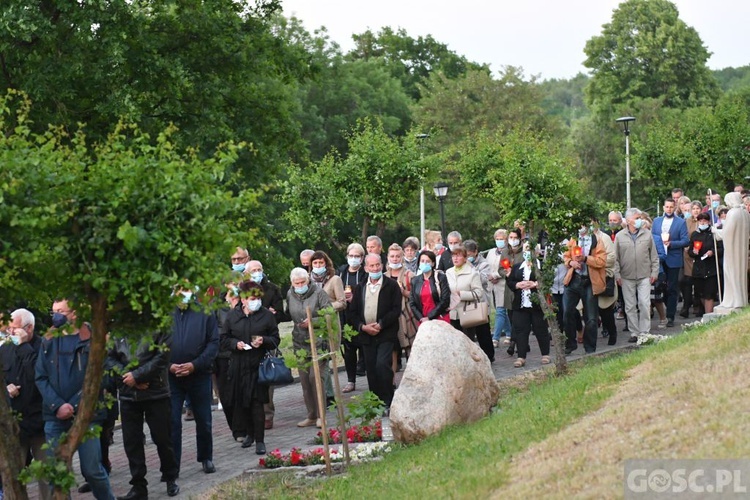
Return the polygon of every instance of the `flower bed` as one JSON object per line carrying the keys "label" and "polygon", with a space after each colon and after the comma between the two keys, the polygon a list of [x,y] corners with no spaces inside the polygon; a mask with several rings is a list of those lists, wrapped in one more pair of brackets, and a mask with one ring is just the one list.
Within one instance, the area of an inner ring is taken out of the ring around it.
{"label": "flower bed", "polygon": [[[380,420],[377,420],[374,425],[353,425],[345,432],[348,443],[357,443],[382,441],[382,425]],[[328,429],[328,439],[329,443],[336,444],[342,443],[342,438],[343,434],[339,428]],[[315,444],[322,444],[322,433],[320,430],[315,438]]]}
{"label": "flower bed", "polygon": [[[318,465],[325,463],[323,447],[320,447],[304,452],[297,448],[293,448],[289,453],[284,454],[278,449],[273,450],[264,457],[259,459],[259,464],[261,468],[272,469],[283,467]],[[350,451],[350,458],[356,462],[361,462],[373,459],[381,456],[392,450],[392,443],[384,442],[370,442],[359,444]],[[330,451],[332,462],[343,462],[344,458],[343,454],[338,448],[332,448]]]}

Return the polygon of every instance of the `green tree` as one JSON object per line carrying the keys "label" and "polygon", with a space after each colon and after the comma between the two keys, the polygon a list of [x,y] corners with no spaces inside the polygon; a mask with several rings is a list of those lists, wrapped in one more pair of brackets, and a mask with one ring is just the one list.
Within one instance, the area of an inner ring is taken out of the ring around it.
{"label": "green tree", "polygon": [[348,137],[348,154],[345,158],[334,152],[328,154],[321,160],[305,168],[294,165],[289,166],[289,180],[286,184],[284,200],[290,206],[285,215],[293,230],[292,235],[307,243],[330,240],[340,247],[346,246],[337,239],[343,227],[360,227],[362,242],[375,225],[377,235],[382,235],[386,225],[394,220],[413,199],[429,170],[428,161],[422,160],[417,144],[415,134],[408,134],[400,139],[389,136],[384,130],[382,124],[363,119]]}
{"label": "green tree", "polygon": [[[90,316],[93,327],[89,362],[83,389],[83,397],[72,427],[57,450],[57,457],[67,465],[86,431],[95,409],[104,366],[106,334],[111,331],[143,337],[143,333],[168,326],[175,299],[170,297],[172,286],[184,278],[205,287],[219,283],[226,266],[226,258],[237,241],[263,240],[261,233],[248,229],[242,213],[254,211],[258,204],[258,193],[252,190],[234,193],[221,186],[226,172],[237,158],[241,145],[224,144],[211,158],[201,159],[194,153],[182,153],[173,143],[174,128],[163,132],[153,141],[134,126],[119,124],[103,143],[89,144],[82,130],[68,137],[61,126],[39,135],[31,132],[27,118],[28,102],[4,99],[0,101],[0,157],[5,165],[0,173],[3,203],[0,207],[0,226],[4,235],[13,235],[1,245],[2,277],[7,278],[14,288],[2,287],[0,295],[8,305],[23,300],[40,309],[48,309],[54,296],[78,297],[79,318]],[[0,460],[0,470],[7,489],[16,481],[17,471]],[[8,457],[11,450],[2,448],[0,455]],[[7,403],[0,397],[0,410]]]}
{"label": "green tree", "polygon": [[278,0],[213,0],[209,2],[184,1],[120,0],[97,2],[7,0],[4,4],[0,32],[0,87],[25,91],[35,104],[30,117],[34,131],[43,132],[49,123],[64,126],[71,134],[79,123],[86,123],[89,142],[103,141],[120,118],[138,125],[153,138],[173,123],[179,129],[172,138],[182,147],[197,147],[208,157],[217,145],[226,140],[244,141],[255,144],[252,156],[248,152],[241,163],[255,179],[273,179],[277,166],[287,161],[289,152],[300,148],[299,133],[294,118],[296,103],[293,83],[308,72],[303,60],[271,32],[269,16],[279,8]]}
{"label": "green tree", "polygon": [[452,79],[441,73],[433,73],[421,89],[423,97],[414,107],[414,120],[424,129],[438,128],[442,133],[435,146],[441,148],[458,143],[483,130],[491,132],[499,131],[505,133],[514,129],[524,129],[539,132],[543,130],[551,134],[557,134],[560,129],[558,120],[547,115],[542,107],[544,95],[535,78],[525,79],[521,68],[506,66],[496,80],[486,70],[472,70],[462,76]]}
{"label": "green tree", "polygon": [[587,57],[583,65],[591,69],[592,76],[586,91],[587,102],[596,112],[608,113],[612,105],[628,103],[637,98],[660,98],[669,107],[685,107],[712,102],[717,96],[718,89],[716,81],[706,64],[710,54],[695,29],[687,25],[680,19],[677,7],[668,0],[627,0],[619,5],[613,14],[611,22],[604,25],[602,33],[587,41],[584,51]]}
{"label": "green tree", "polygon": [[489,69],[487,65],[472,62],[450,50],[446,45],[437,41],[430,35],[413,38],[403,29],[395,31],[389,27],[384,27],[376,35],[370,30],[352,36],[356,46],[346,55],[352,59],[364,59],[381,58],[395,77],[401,81],[406,92],[412,99],[419,100],[421,96],[419,85],[424,83],[432,73],[441,72],[448,78],[457,78],[470,70]]}

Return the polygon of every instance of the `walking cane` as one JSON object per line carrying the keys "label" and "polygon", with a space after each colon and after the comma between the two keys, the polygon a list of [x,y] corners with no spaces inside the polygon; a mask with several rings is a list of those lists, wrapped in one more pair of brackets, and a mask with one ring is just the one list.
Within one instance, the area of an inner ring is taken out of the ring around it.
{"label": "walking cane", "polygon": [[[714,254],[717,273],[717,280],[719,296],[719,301],[720,305],[723,301],[722,294],[721,282],[721,278],[718,254],[718,248],[716,236],[715,232],[716,226],[713,222],[713,214],[711,214],[711,221],[713,226],[711,232],[713,237],[714,245]],[[709,187],[708,192],[709,196],[709,200],[711,200],[713,192]],[[713,210],[712,209],[709,204],[709,210]]]}

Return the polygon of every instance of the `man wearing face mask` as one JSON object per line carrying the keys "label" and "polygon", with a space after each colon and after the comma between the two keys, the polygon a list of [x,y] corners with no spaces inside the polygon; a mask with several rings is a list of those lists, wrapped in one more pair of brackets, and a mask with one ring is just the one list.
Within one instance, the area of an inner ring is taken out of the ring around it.
{"label": "man wearing face mask", "polygon": [[232,431],[235,436],[246,435],[241,448],[249,448],[254,441],[256,454],[263,455],[266,451],[264,440],[265,421],[263,405],[269,402],[268,386],[258,384],[258,374],[260,362],[268,351],[276,349],[280,341],[278,327],[274,315],[266,308],[262,306],[263,291],[260,285],[252,281],[244,281],[240,286],[241,307],[233,308],[222,326],[221,337],[222,347],[231,352],[229,383],[227,390],[227,397],[232,403],[233,413],[232,420],[233,424]]}
{"label": "man wearing face mask", "polygon": [[636,208],[632,208],[625,211],[626,229],[618,233],[615,239],[615,280],[622,290],[625,304],[625,309],[631,334],[630,342],[636,342],[639,334],[650,333],[650,301],[651,285],[656,281],[659,271],[659,257],[654,240],[650,232],[643,228],[643,221],[641,217],[641,211]]}
{"label": "man wearing face mask", "polygon": [[238,246],[235,252],[231,255],[232,270],[238,272],[245,272],[247,264],[250,258],[249,254],[247,250],[243,248]]}
{"label": "man wearing face mask", "polygon": [[419,247],[420,249],[419,240],[415,237],[409,237],[403,242],[404,256],[404,265],[411,273],[416,274],[419,266],[418,259]]}
{"label": "man wearing face mask", "polygon": [[368,279],[353,290],[353,298],[349,306],[347,316],[350,324],[358,333],[357,340],[363,347],[369,388],[385,403],[386,408],[390,407],[394,392],[393,385],[392,354],[394,343],[397,339],[402,303],[400,288],[396,281],[383,276],[383,266],[378,254],[367,254],[365,262]]}
{"label": "man wearing face mask", "polygon": [[438,270],[445,271],[453,267],[452,254],[453,250],[462,244],[462,235],[457,231],[453,231],[448,234],[447,239],[448,247],[444,250],[440,256],[438,264]]}
{"label": "man wearing face mask", "polygon": [[574,311],[579,301],[583,301],[584,309],[584,328],[583,343],[586,353],[592,353],[596,351],[599,310],[597,296],[603,292],[605,287],[605,275],[607,260],[607,253],[604,246],[593,233],[593,225],[581,227],[578,232],[578,242],[574,239],[569,240],[568,249],[564,254],[563,259],[564,263],[568,269],[564,281],[563,305],[566,340],[565,354],[569,354],[577,349],[577,344]]}
{"label": "man wearing face mask", "polygon": [[688,246],[690,241],[685,220],[675,216],[675,201],[671,198],[667,198],[664,202],[664,215],[655,219],[652,228],[652,232],[658,253],[663,265],[667,279],[666,304],[667,327],[673,327],[677,306],[679,291],[678,285],[679,281],[679,274],[684,262],[683,258],[684,248]]}
{"label": "man wearing face mask", "polygon": [[[69,431],[81,399],[85,372],[88,364],[91,332],[89,328],[77,327],[77,316],[67,299],[58,299],[53,304],[53,326],[62,331],[64,335],[54,336],[42,342],[35,368],[35,381],[43,399],[43,414],[45,435],[48,441],[54,444],[64,432]],[[114,498],[110,486],[108,474],[102,462],[102,451],[99,439],[87,439],[80,443],[78,449],[82,473],[97,500]],[[107,412],[102,404],[96,411],[91,423],[91,430],[96,425],[100,425],[106,420]],[[104,395],[102,390],[99,398],[103,403]]]}
{"label": "man wearing face mask", "polygon": [[311,260],[313,253],[314,255],[314,250],[310,249],[306,249],[301,252],[299,257],[300,261],[301,267],[308,271],[308,274],[311,270]]}
{"label": "man wearing face mask", "polygon": [[[42,413],[42,397],[35,383],[35,366],[42,341],[40,337],[34,335],[35,319],[33,314],[26,309],[17,309],[11,313],[11,322],[9,326],[9,341],[0,346],[0,363],[4,370],[7,395],[10,399],[11,409],[21,417],[18,423],[21,454],[21,463],[25,465],[30,454],[36,460],[43,460],[45,452],[41,447],[46,443]],[[47,481],[39,480],[40,497],[45,500],[49,498],[51,493]]]}
{"label": "man wearing face mask", "polygon": [[[246,269],[246,274],[249,274],[251,280],[262,288],[262,306],[267,309],[273,314],[277,324],[281,323],[284,319],[283,297],[279,286],[270,281],[264,273],[262,263],[257,260],[252,260],[248,262]],[[265,420],[265,429],[272,429],[275,412],[275,408],[273,401],[274,388],[271,386],[268,391],[269,393],[268,402],[264,404]]]}
{"label": "man wearing face mask", "polygon": [[169,370],[172,412],[172,433],[175,456],[179,467],[181,463],[182,439],[182,410],[185,400],[189,396],[196,423],[197,461],[201,463],[204,473],[215,473],[213,459],[212,420],[211,405],[212,401],[211,370],[218,351],[218,328],[216,315],[203,312],[194,297],[197,288],[184,281],[175,291],[178,302],[173,313],[171,356]]}

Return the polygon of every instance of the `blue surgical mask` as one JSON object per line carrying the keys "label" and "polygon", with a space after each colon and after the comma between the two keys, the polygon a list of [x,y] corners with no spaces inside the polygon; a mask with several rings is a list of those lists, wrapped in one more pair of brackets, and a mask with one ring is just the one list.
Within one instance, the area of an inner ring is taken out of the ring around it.
{"label": "blue surgical mask", "polygon": [[526,261],[531,261],[531,252],[529,251],[524,251],[523,254],[523,259]]}
{"label": "blue surgical mask", "polygon": [[349,257],[347,260],[349,267],[356,268],[360,266],[362,262],[362,259],[358,257]]}
{"label": "blue surgical mask", "polygon": [[182,303],[187,304],[191,301],[193,294],[192,292],[184,292],[183,294]]}
{"label": "blue surgical mask", "polygon": [[20,345],[21,341],[20,340],[20,336],[16,335],[10,335],[9,338],[11,342],[15,345]]}
{"label": "blue surgical mask", "polygon": [[382,271],[378,271],[378,272],[368,272],[370,279],[375,280],[379,280],[382,276],[383,275]]}
{"label": "blue surgical mask", "polygon": [[643,225],[643,220],[641,219],[637,219],[636,221],[635,219],[634,225],[635,229],[640,229]]}
{"label": "blue surgical mask", "polygon": [[710,226],[707,224],[699,224],[698,227],[698,229],[702,231],[706,231]]}
{"label": "blue surgical mask", "polygon": [[67,323],[67,318],[64,314],[60,313],[53,313],[52,318],[52,324],[55,328],[59,328],[63,326]]}
{"label": "blue surgical mask", "polygon": [[251,273],[251,280],[256,283],[260,283],[263,280],[264,274],[262,271],[257,272]]}
{"label": "blue surgical mask", "polygon": [[473,264],[475,261],[476,260],[474,256],[470,256],[469,258],[468,256],[468,261]]}
{"label": "blue surgical mask", "polygon": [[436,252],[440,252],[444,247],[442,243],[438,243],[436,244],[435,245],[435,250]]}
{"label": "blue surgical mask", "polygon": [[246,267],[246,264],[244,263],[240,263],[242,264],[232,264],[232,267],[233,271],[242,272],[244,272]]}
{"label": "blue surgical mask", "polygon": [[303,285],[305,286],[299,287],[294,287],[294,291],[299,295],[303,295],[308,292],[309,288],[309,285],[307,284]]}
{"label": "blue surgical mask", "polygon": [[505,248],[506,244],[506,241],[504,240],[495,240],[496,246],[498,249],[502,249]]}
{"label": "blue surgical mask", "polygon": [[712,201],[711,206],[714,209],[718,208],[720,204],[720,202],[718,201]]}
{"label": "blue surgical mask", "polygon": [[260,299],[250,299],[252,300],[248,300],[247,305],[249,310],[253,312],[256,312],[261,308],[262,302]]}
{"label": "blue surgical mask", "polygon": [[327,268],[325,267],[313,267],[311,272],[319,276],[326,274],[327,270]]}
{"label": "blue surgical mask", "polygon": [[421,263],[419,267],[419,270],[423,273],[427,273],[431,271],[432,269],[432,264],[430,263]]}

